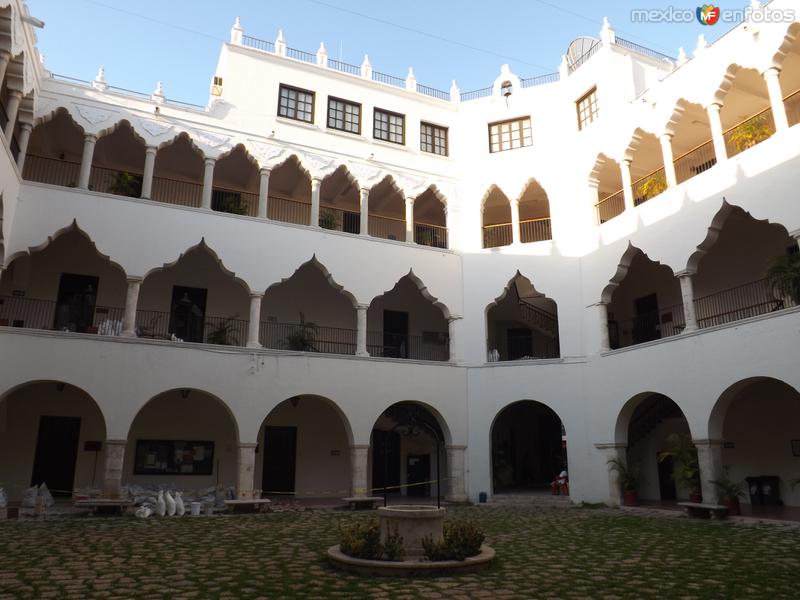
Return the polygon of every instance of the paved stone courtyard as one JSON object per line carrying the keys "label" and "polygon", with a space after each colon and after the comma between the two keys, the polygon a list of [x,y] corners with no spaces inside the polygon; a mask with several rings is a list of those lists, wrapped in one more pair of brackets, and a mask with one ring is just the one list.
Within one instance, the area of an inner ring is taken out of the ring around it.
{"label": "paved stone courtyard", "polygon": [[336,542],[338,521],[368,516],[329,510],[181,519],[89,518],[62,518],[45,521],[0,522],[0,600],[39,598],[70,599],[252,599],[273,600],[298,598],[395,599],[440,598],[450,600],[481,598],[523,599],[538,598],[683,598],[688,599],[797,598],[800,591],[800,529],[792,526],[691,521],[682,517],[631,514],[622,510],[532,506],[454,507],[448,513],[472,519],[485,529],[489,543],[497,549],[498,559],[490,569],[479,574],[423,579],[376,579],[344,574],[332,569],[324,559],[324,549]]}

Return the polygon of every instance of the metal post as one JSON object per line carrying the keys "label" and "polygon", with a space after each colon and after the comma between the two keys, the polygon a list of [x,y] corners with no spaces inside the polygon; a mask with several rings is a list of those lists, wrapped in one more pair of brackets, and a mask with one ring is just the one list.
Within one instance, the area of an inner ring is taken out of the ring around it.
{"label": "metal post", "polygon": [[388,451],[389,441],[388,434],[383,443],[384,459],[384,484],[383,489],[384,503],[384,507],[387,507],[387,493],[388,471]]}
{"label": "metal post", "polygon": [[435,436],[436,444],[436,460],[437,494],[437,508],[441,508],[440,499],[440,484],[441,480],[440,475],[440,442],[437,435]]}

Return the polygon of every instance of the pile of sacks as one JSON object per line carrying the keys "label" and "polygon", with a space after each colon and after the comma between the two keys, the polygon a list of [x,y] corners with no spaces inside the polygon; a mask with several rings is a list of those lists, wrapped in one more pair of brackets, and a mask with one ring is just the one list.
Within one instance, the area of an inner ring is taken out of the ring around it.
{"label": "pile of sacks", "polygon": [[137,485],[123,486],[122,493],[123,497],[130,497],[136,507],[135,516],[142,518],[146,518],[154,514],[158,516],[183,516],[186,511],[186,506],[194,502],[198,502],[204,505],[212,505],[218,508],[224,508],[226,499],[235,499],[234,488],[220,486],[191,491],[173,491],[176,486],[169,486],[156,488]]}
{"label": "pile of sacks", "polygon": [[35,509],[39,506],[43,506],[45,509],[53,507],[55,505],[55,501],[51,493],[48,488],[46,483],[43,483],[39,486],[31,486],[24,491],[22,496],[21,507],[24,509]]}

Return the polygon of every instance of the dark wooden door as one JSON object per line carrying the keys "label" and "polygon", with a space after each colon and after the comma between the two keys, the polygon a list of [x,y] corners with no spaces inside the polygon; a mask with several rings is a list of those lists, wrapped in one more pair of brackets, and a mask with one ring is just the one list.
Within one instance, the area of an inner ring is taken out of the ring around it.
{"label": "dark wooden door", "polygon": [[80,432],[81,421],[80,417],[41,416],[39,426],[31,485],[39,485],[44,482],[54,495],[69,496],[73,488]]}
{"label": "dark wooden door", "polygon": [[639,343],[654,340],[660,338],[659,310],[658,302],[656,294],[651,294],[635,300],[635,315],[633,326],[633,343]]}
{"label": "dark wooden door", "polygon": [[80,275],[62,272],[60,280],[55,313],[54,330],[67,330],[75,332],[86,333],[88,328],[93,325],[99,278],[94,276]]}
{"label": "dark wooden door", "polygon": [[[378,488],[383,488],[384,484],[388,486],[398,486],[400,482],[400,463],[401,459],[400,446],[400,436],[397,432],[378,430],[374,430],[372,436],[372,486],[376,494],[381,492]],[[397,493],[399,489],[393,488],[389,493]]]}
{"label": "dark wooden door", "polygon": [[657,454],[656,458],[658,467],[658,477],[659,481],[660,497],[662,501],[673,501],[677,499],[676,485],[673,477],[674,471],[674,464],[672,456],[667,456],[660,460]]}
{"label": "dark wooden door", "polygon": [[205,315],[206,306],[207,290],[202,288],[174,286],[173,290],[171,306],[169,332],[185,341],[202,343],[204,339]]}
{"label": "dark wooden door", "polygon": [[409,358],[409,340],[408,336],[409,328],[409,317],[407,312],[385,310],[383,314],[383,334],[384,356],[388,357],[403,358]]}
{"label": "dark wooden door", "polygon": [[431,459],[430,454],[418,455],[413,455],[409,454],[407,457],[407,469],[406,473],[407,479],[407,483],[411,486],[407,490],[407,496],[430,496],[430,484],[420,485],[412,485],[419,483],[431,481]]}
{"label": "dark wooden door", "polygon": [[265,493],[277,492],[294,494],[295,490],[297,428],[292,426],[265,426],[262,487]]}

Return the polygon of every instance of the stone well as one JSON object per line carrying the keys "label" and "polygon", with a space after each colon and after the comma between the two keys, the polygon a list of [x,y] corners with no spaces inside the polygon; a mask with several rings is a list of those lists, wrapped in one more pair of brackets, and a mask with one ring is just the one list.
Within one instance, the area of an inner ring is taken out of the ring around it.
{"label": "stone well", "polygon": [[443,536],[443,526],[445,514],[445,509],[432,506],[418,505],[397,505],[399,506],[378,507],[380,526],[381,543],[385,542],[387,533],[396,529],[398,534],[403,538],[403,545],[406,557],[410,559],[419,558],[424,555],[422,544],[422,539],[428,535],[437,540],[441,540]]}

